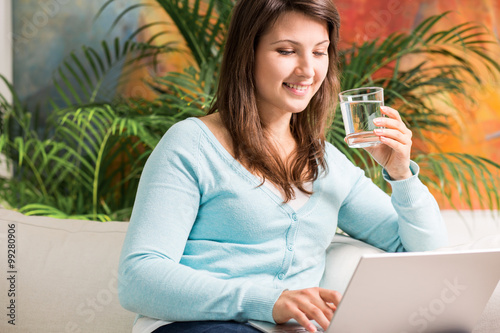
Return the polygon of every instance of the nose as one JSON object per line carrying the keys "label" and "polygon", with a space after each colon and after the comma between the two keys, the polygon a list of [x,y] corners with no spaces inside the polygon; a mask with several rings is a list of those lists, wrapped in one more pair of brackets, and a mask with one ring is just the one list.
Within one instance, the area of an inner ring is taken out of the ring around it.
{"label": "nose", "polygon": [[311,56],[307,55],[302,55],[304,56],[299,57],[299,60],[295,70],[295,75],[303,77],[310,78],[314,76],[314,71],[313,60]]}

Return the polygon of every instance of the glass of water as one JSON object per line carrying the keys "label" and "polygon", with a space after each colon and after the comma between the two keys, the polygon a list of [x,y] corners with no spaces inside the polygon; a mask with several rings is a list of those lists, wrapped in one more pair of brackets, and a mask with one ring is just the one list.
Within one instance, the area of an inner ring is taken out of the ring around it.
{"label": "glass of water", "polygon": [[381,128],[374,125],[373,120],[378,117],[382,117],[381,111],[380,107],[384,105],[383,88],[377,87],[363,87],[344,91],[339,94],[341,110],[346,134],[345,140],[350,148],[360,148],[372,146],[381,143],[378,136],[375,135],[373,131],[376,128]]}

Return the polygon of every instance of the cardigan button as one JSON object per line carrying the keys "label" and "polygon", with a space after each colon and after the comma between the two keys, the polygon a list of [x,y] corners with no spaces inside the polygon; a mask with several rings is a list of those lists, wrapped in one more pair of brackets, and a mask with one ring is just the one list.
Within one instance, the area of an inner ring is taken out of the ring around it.
{"label": "cardigan button", "polygon": [[285,274],[281,273],[278,275],[278,279],[283,280],[284,279],[284,275]]}
{"label": "cardigan button", "polygon": [[295,213],[292,214],[292,219],[295,221],[299,220],[298,219],[297,214]]}

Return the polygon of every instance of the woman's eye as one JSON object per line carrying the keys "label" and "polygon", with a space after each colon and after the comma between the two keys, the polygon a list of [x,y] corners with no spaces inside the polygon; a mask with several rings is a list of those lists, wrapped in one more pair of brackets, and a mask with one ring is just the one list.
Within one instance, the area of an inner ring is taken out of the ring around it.
{"label": "woman's eye", "polygon": [[293,51],[287,50],[278,50],[277,52],[282,55],[290,55],[294,53]]}
{"label": "woman's eye", "polygon": [[325,56],[328,54],[325,52],[315,52],[313,53],[317,56]]}

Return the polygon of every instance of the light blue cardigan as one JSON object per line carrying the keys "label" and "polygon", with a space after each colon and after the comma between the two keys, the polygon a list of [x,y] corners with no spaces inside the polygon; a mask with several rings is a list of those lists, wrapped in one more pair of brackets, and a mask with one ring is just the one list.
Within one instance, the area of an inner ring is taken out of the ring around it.
{"label": "light blue cardigan", "polygon": [[266,186],[257,187],[261,181],[247,170],[228,153],[202,121],[196,118],[190,118],[173,125],[162,139],[148,160],[142,175],[130,223],[120,258],[119,279],[119,298],[125,308],[138,314],[169,321],[220,320],[261,320],[273,322],[272,311],[275,302],[284,289],[298,289],[318,286],[324,271],[325,253],[338,227],[350,235],[387,251],[420,251],[433,249],[446,245],[446,234],[437,203],[418,177],[418,166],[412,162],[411,167],[414,176],[404,181],[389,181],[393,190],[392,198],[382,191],[340,152],[330,144],[326,144],[326,158],[329,171],[321,175],[313,184],[314,195],[296,212]]}

